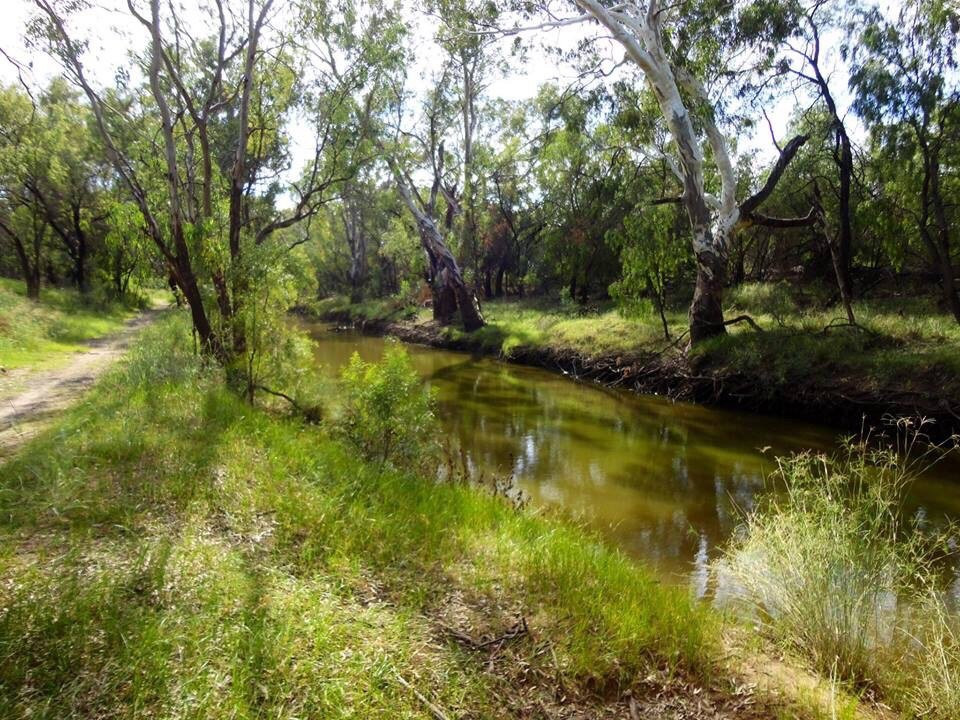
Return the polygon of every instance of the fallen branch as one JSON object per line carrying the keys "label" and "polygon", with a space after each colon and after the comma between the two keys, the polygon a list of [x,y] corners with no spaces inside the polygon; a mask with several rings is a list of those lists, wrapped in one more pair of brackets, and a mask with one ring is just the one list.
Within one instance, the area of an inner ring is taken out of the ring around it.
{"label": "fallen branch", "polygon": [[831,321],[818,332],[821,334],[827,335],[829,330],[848,327],[868,334],[874,337],[882,337],[881,334],[856,322],[840,321],[841,322]]}
{"label": "fallen branch", "polygon": [[299,413],[306,419],[311,422],[315,422],[319,420],[317,410],[305,408],[290,396],[280,391],[275,390],[260,384],[255,384],[254,388],[285,400]]}
{"label": "fallen branch", "polygon": [[437,720],[449,720],[448,716],[437,706],[421,693],[409,684],[398,672],[394,671],[395,677],[399,683],[414,694],[417,699],[427,707]]}
{"label": "fallen branch", "polygon": [[529,634],[529,628],[524,617],[522,615],[514,625],[501,635],[485,641],[476,641],[469,635],[459,630],[447,626],[443,626],[444,631],[462,644],[474,650],[482,650],[494,646],[501,646],[505,643],[523,636]]}

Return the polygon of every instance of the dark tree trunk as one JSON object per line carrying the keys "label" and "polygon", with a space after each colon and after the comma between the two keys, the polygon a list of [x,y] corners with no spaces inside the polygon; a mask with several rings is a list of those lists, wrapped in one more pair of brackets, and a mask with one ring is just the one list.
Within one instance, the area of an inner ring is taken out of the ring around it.
{"label": "dark tree trunk", "polygon": [[465,284],[461,283],[455,287],[458,302],[460,309],[461,317],[465,330],[469,332],[479,329],[485,325],[481,310],[480,305],[475,293],[468,289]]}
{"label": "dark tree trunk", "polygon": [[438,280],[435,280],[432,287],[433,297],[433,315],[435,320],[440,324],[446,326],[452,324],[457,310],[457,297],[452,287]]}
{"label": "dark tree trunk", "polygon": [[957,323],[960,323],[960,297],[958,297],[957,287],[954,268],[948,253],[941,249],[939,267],[945,304],[955,319]]}
{"label": "dark tree trunk", "polygon": [[90,288],[88,280],[87,261],[88,249],[85,236],[78,237],[78,251],[75,270],[77,286],[80,293],[85,294],[89,292]]}
{"label": "dark tree trunk", "polygon": [[81,210],[79,203],[73,203],[71,208],[73,229],[74,263],[75,282],[80,293],[86,293],[90,290],[87,275],[87,259],[89,250],[86,233],[82,227]]}
{"label": "dark tree trunk", "polygon": [[[856,322],[852,306],[852,299],[849,280],[849,265],[844,263],[844,256],[843,249],[845,232],[849,233],[850,229],[849,224],[842,221],[838,241],[831,239],[827,230],[821,195],[818,186],[814,183],[814,208],[816,215],[818,228],[829,249],[832,263],[840,295],[841,301],[849,323],[853,326]],[[849,215],[849,204],[846,211]]]}
{"label": "dark tree trunk", "polygon": [[491,272],[489,268],[485,268],[483,275],[483,285],[484,297],[488,300],[492,298],[493,294]]}
{"label": "dark tree trunk", "polygon": [[27,297],[35,301],[39,300],[41,283],[41,260],[39,248],[42,244],[42,239],[35,236],[32,251],[33,258],[19,236],[5,223],[0,220],[0,228],[12,241],[21,268],[21,272],[26,286]]}
{"label": "dark tree trunk", "polygon": [[936,146],[937,150],[933,155],[930,165],[931,173],[930,193],[934,212],[934,218],[938,232],[936,243],[944,296],[947,308],[953,315],[956,321],[960,324],[960,298],[957,293],[955,274],[951,258],[950,235],[950,227],[941,191],[940,180],[941,167],[939,161],[939,146]]}
{"label": "dark tree trunk", "polygon": [[176,275],[176,284],[180,289],[186,302],[189,307],[194,328],[198,334],[202,348],[222,362],[226,362],[229,358],[211,326],[203,304],[203,299],[195,276],[189,262],[180,262],[175,269]]}
{"label": "dark tree trunk", "polygon": [[39,301],[41,284],[40,283],[40,278],[39,273],[36,272],[26,275],[26,283],[27,297],[34,301]]}
{"label": "dark tree trunk", "polygon": [[499,298],[503,296],[504,292],[504,280],[505,270],[502,264],[498,267],[496,277],[494,295]]}
{"label": "dark tree trunk", "polygon": [[712,250],[704,248],[696,254],[697,272],[695,290],[689,313],[691,343],[696,344],[700,341],[726,333],[723,315],[722,300],[726,270],[726,261],[717,248]]}
{"label": "dark tree trunk", "polygon": [[[665,300],[662,294],[657,289],[652,278],[649,274],[647,277],[647,290],[653,300],[661,321],[665,340],[669,341],[671,339],[670,335],[668,322],[665,313]],[[664,287],[661,283],[660,287]]]}
{"label": "dark tree trunk", "polygon": [[837,133],[840,147],[837,160],[839,170],[840,188],[839,198],[840,228],[834,263],[839,289],[852,323],[852,312],[850,308],[853,292],[851,273],[852,239],[853,235],[851,197],[851,191],[853,171],[853,158],[850,140],[838,116],[835,121],[838,125]]}

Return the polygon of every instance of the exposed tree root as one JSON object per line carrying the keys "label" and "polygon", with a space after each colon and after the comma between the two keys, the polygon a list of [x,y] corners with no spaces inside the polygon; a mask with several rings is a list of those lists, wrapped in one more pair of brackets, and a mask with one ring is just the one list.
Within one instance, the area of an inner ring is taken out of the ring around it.
{"label": "exposed tree root", "polygon": [[764,332],[763,328],[759,326],[753,318],[746,314],[742,314],[731,319],[725,320],[723,324],[727,326],[743,322],[748,323],[756,332]]}

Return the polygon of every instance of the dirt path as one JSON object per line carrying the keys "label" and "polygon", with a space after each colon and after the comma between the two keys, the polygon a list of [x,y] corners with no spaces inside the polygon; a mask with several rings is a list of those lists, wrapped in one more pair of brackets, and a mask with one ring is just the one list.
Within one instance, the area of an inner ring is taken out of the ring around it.
{"label": "dirt path", "polygon": [[86,349],[73,356],[66,365],[50,371],[12,372],[0,377],[0,459],[10,455],[23,443],[38,433],[56,414],[77,400],[112,363],[124,353],[130,342],[143,328],[154,320],[160,311],[153,309],[143,312],[128,322],[121,331],[89,342]]}

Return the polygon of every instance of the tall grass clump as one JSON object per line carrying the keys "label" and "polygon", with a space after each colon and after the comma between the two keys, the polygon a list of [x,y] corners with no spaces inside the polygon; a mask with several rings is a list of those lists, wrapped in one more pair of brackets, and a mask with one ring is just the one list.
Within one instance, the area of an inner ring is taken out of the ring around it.
{"label": "tall grass clump", "polygon": [[773,481],[777,488],[769,500],[750,515],[718,564],[718,571],[733,581],[747,610],[765,633],[808,660],[817,671],[853,687],[875,691],[905,710],[930,717],[957,718],[960,660],[957,646],[956,619],[946,607],[943,590],[952,547],[951,530],[934,530],[906,518],[903,495],[917,466],[893,450],[871,450],[866,444],[851,445],[837,458],[805,452],[779,461]]}

